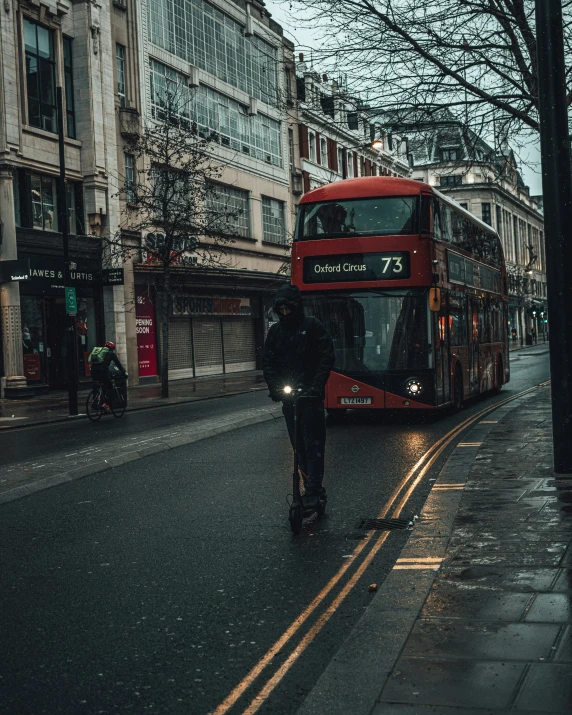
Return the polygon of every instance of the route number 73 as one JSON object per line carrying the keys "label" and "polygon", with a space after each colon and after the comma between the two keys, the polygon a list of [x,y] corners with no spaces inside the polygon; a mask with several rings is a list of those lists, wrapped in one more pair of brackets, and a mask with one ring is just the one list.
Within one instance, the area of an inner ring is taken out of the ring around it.
{"label": "route number 73", "polygon": [[385,257],[381,259],[384,264],[382,272],[384,274],[386,273],[392,261],[394,262],[391,272],[395,273],[399,273],[403,271],[402,257],[398,256],[399,257]]}

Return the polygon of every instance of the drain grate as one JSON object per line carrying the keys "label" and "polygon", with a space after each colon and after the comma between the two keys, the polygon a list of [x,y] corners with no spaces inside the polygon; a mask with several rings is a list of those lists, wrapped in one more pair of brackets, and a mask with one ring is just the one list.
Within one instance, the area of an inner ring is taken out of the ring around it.
{"label": "drain grate", "polygon": [[411,530],[413,527],[415,519],[405,519],[401,518],[385,519],[372,519],[362,518],[357,526],[358,529],[367,530],[402,530],[407,529]]}

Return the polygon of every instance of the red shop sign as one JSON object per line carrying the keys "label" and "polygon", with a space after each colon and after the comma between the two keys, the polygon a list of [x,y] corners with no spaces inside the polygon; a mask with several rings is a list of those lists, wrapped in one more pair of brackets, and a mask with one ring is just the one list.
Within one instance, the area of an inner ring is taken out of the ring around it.
{"label": "red shop sign", "polygon": [[155,315],[155,309],[148,295],[138,293],[136,296],[136,327],[139,373],[139,377],[155,376],[158,374],[157,367],[157,361]]}
{"label": "red shop sign", "polygon": [[39,354],[24,354],[24,370],[25,376],[28,381],[37,381],[41,380],[41,363]]}

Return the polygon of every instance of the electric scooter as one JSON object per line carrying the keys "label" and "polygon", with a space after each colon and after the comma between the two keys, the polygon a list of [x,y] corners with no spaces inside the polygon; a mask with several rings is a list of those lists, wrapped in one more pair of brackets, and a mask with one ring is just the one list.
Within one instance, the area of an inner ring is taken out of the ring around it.
{"label": "electric scooter", "polygon": [[294,444],[293,448],[294,456],[294,462],[292,484],[292,493],[293,499],[289,509],[289,519],[292,532],[296,535],[301,533],[303,519],[311,516],[315,513],[320,518],[325,513],[326,505],[325,490],[320,497],[317,505],[312,508],[305,508],[303,502],[300,490],[300,481],[298,451],[298,415],[297,404],[299,399],[304,399],[304,396],[300,394],[303,390],[285,386],[284,392],[288,399],[292,400],[294,421]]}

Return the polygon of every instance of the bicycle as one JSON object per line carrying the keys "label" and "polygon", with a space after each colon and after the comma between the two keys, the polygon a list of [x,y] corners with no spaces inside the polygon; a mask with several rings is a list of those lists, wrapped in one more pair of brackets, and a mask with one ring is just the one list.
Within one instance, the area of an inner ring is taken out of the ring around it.
{"label": "bicycle", "polygon": [[127,404],[125,395],[121,385],[118,385],[115,377],[111,377],[111,386],[107,391],[105,383],[95,382],[93,388],[89,394],[86,403],[86,413],[91,422],[97,421],[107,412],[103,404],[107,404],[111,413],[117,418],[122,417],[126,409]]}

